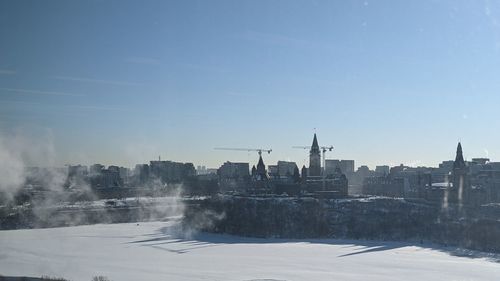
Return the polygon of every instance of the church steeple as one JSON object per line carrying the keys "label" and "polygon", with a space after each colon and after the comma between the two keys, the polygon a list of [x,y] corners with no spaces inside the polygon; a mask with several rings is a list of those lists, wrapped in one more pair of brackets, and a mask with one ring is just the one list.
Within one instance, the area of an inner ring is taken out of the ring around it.
{"label": "church steeple", "polygon": [[463,156],[463,152],[462,147],[460,142],[459,142],[457,147],[456,156],[453,167],[454,167],[454,169],[464,168],[466,166],[465,161]]}
{"label": "church steeple", "polygon": [[313,138],[313,142],[312,144],[310,153],[320,153],[320,149],[318,143],[316,133],[315,133]]}

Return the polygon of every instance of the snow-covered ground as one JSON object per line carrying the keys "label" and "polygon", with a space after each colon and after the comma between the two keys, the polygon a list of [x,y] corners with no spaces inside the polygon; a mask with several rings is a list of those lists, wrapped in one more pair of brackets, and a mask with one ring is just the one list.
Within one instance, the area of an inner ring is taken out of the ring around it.
{"label": "snow-covered ground", "polygon": [[[76,280],[90,281],[92,276],[103,275],[114,281],[127,280],[394,280],[500,280],[500,264],[496,260],[498,256],[443,248],[421,247],[403,243],[387,242],[332,240],[301,240],[257,239],[201,233],[182,238],[174,221],[164,222],[133,223],[83,226],[47,229],[0,231],[0,276],[56,276]],[[470,254],[462,258],[456,254]]]}

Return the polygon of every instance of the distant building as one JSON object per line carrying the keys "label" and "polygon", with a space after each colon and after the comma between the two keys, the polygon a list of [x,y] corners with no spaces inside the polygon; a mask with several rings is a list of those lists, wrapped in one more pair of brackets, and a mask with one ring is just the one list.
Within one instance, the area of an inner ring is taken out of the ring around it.
{"label": "distant building", "polygon": [[356,173],[360,176],[359,177],[363,178],[363,179],[369,176],[370,176],[370,172],[371,172],[368,166],[367,166],[364,165],[359,167]]}
{"label": "distant building", "polygon": [[433,181],[435,183],[442,183],[450,181],[449,177],[453,168],[453,163],[454,163],[453,159],[448,161],[443,161],[443,162],[439,164],[438,168],[434,168],[431,172]]}
{"label": "distant building", "polygon": [[130,169],[125,167],[119,167],[119,172],[120,178],[124,181],[124,185],[126,185],[126,187],[129,183],[131,172],[130,174]]}
{"label": "distant building", "polygon": [[310,159],[309,163],[308,176],[313,177],[320,177],[321,175],[321,156],[320,147],[319,147],[316,134],[314,134],[313,141],[310,151]]}
{"label": "distant building", "polygon": [[369,177],[364,179],[362,192],[366,195],[386,196],[391,197],[404,197],[405,193],[405,179],[400,177],[395,178],[388,175],[381,176]]}
{"label": "distant building", "polygon": [[337,167],[345,174],[350,174],[354,173],[355,160],[342,160],[332,159],[328,159],[326,160],[325,161],[325,172],[327,176],[335,174],[335,171]]}
{"label": "distant building", "polygon": [[229,162],[230,161],[226,162],[218,169],[218,173],[219,177],[226,179],[230,178],[233,179],[247,178],[250,176],[249,173],[249,164],[247,163],[243,163]]}
{"label": "distant building", "polygon": [[[267,168],[269,177],[275,179],[279,179],[280,177],[278,167],[278,165],[268,165],[268,167]],[[255,172],[256,172],[257,167],[256,169],[255,167]],[[255,173],[252,173],[253,176]]]}
{"label": "distant building", "polygon": [[[222,191],[243,191],[248,188],[250,180],[249,167],[249,163],[241,163],[231,162],[227,161],[218,169],[217,173],[219,180],[219,186]],[[255,165],[251,170],[256,170]]]}
{"label": "distant building", "polygon": [[120,171],[120,167],[111,165],[109,167],[108,165],[108,170],[109,170],[111,171],[119,174]]}
{"label": "distant building", "polygon": [[298,168],[298,166],[295,166],[293,176],[293,182],[297,184],[301,182],[301,174]]}
{"label": "distant building", "polygon": [[268,177],[267,171],[265,165],[261,156],[259,156],[259,160],[254,174],[251,176],[257,181],[264,181],[269,180],[269,175]]}
{"label": "distant building", "polygon": [[278,174],[280,178],[289,178],[293,176],[296,168],[297,169],[298,169],[297,164],[294,162],[282,161],[278,161],[277,166]]}
{"label": "distant building", "polygon": [[207,168],[206,171],[207,175],[215,175],[217,174],[217,170],[219,169],[211,168]]}
{"label": "distant building", "polygon": [[97,187],[106,188],[116,188],[123,187],[123,181],[121,177],[120,176],[118,167],[115,166],[111,168],[113,169],[103,169],[100,177],[98,177],[100,184],[101,185]]}
{"label": "distant building", "polygon": [[489,158],[472,158],[472,162],[476,164],[483,165],[484,165],[491,161],[490,160]]}
{"label": "distant building", "polygon": [[105,167],[103,166],[105,165],[98,164],[94,164],[89,167],[89,176],[92,176],[101,174]]}
{"label": "distant building", "polygon": [[341,169],[342,168],[337,168],[334,173],[334,174],[328,177],[328,179],[332,181],[331,182],[328,187],[329,187],[329,190],[338,192],[338,195],[335,197],[346,197],[348,194],[348,180],[346,176]]}
{"label": "distant building", "polygon": [[342,198],[347,197],[348,193],[348,180],[345,174],[344,175],[338,166],[333,173],[325,178],[321,177],[308,177],[305,184],[304,189],[306,192],[311,193],[316,196],[320,198]]}
{"label": "distant building", "polygon": [[375,172],[380,175],[388,175],[390,171],[390,167],[386,165],[382,165],[380,166],[376,166]]}
{"label": "distant building", "polygon": [[124,186],[124,182],[120,176],[119,166],[110,166],[106,170],[103,165],[99,164],[95,164],[90,167],[89,175],[89,179],[91,187],[96,189],[117,188]]}
{"label": "distant building", "polygon": [[452,185],[450,189],[450,200],[456,202],[461,203],[468,200],[469,198],[471,186],[470,184],[469,169],[465,162],[463,155],[462,147],[459,141],[457,148],[456,157],[453,165],[452,176]]}
{"label": "distant building", "polygon": [[206,166],[202,166],[198,165],[196,169],[196,174],[199,175],[203,175],[207,174],[206,170]]}
{"label": "distant building", "polygon": [[73,178],[82,178],[86,177],[88,173],[88,169],[87,166],[78,165],[74,166],[70,165],[69,167],[68,165],[68,177]]}
{"label": "distant building", "polygon": [[303,167],[301,169],[301,181],[305,183],[307,179],[308,172],[306,167],[304,164]]}
{"label": "distant building", "polygon": [[453,160],[449,160],[447,161],[443,161],[443,162],[439,164],[439,168],[438,168],[442,173],[446,173],[447,174],[451,172],[453,168],[454,162]]}
{"label": "distant building", "polygon": [[147,164],[137,164],[135,167],[133,175],[134,179],[134,184],[137,185],[142,186],[146,184],[149,181],[150,175],[149,165]]}
{"label": "distant building", "polygon": [[355,165],[355,161],[353,160],[341,160],[340,165],[341,172],[345,174],[354,173]]}
{"label": "distant building", "polygon": [[491,168],[491,170],[498,170],[496,171],[500,170],[500,162],[489,162],[488,164]]}
{"label": "distant building", "polygon": [[170,161],[150,161],[150,176],[160,180],[163,183],[177,183],[182,181],[188,178],[196,175],[196,171],[192,163],[182,163]]}
{"label": "distant building", "polygon": [[197,166],[197,167],[196,171],[197,175],[212,175],[210,174],[216,175],[217,173],[217,169],[210,168],[206,168],[206,166]]}
{"label": "distant building", "polygon": [[395,166],[390,168],[390,174],[394,174],[393,175],[404,171],[406,169],[411,168],[402,164],[398,165],[400,166]]}
{"label": "distant building", "polygon": [[328,159],[326,160],[325,161],[325,172],[328,177],[328,175],[332,175],[334,174],[336,169],[341,167],[341,161],[336,159]]}

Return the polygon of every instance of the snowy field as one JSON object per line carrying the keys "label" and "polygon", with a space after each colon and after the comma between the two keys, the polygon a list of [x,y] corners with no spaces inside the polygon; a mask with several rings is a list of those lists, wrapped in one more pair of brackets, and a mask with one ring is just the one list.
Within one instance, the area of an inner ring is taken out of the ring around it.
{"label": "snowy field", "polygon": [[151,222],[145,223],[110,224],[47,229],[0,231],[0,276],[27,276],[38,277],[44,275],[62,277],[72,280],[91,280],[92,276],[103,275],[114,281],[127,280],[354,280],[500,280],[500,264],[497,256],[448,248],[422,247],[401,243],[334,240],[299,240],[257,239],[211,234],[197,234],[182,238],[178,233],[175,222]]}

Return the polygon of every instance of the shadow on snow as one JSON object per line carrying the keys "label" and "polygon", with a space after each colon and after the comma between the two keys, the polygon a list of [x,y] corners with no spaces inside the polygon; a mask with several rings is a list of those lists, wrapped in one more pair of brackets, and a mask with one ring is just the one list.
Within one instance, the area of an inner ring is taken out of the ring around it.
{"label": "shadow on snow", "polygon": [[358,251],[338,256],[340,258],[344,258],[353,256],[398,249],[398,248],[415,247],[434,250],[448,254],[452,256],[468,258],[482,258],[494,262],[500,263],[500,254],[490,253],[471,250],[455,247],[449,247],[428,243],[406,242],[381,241],[363,240],[331,239],[293,239],[271,238],[261,238],[245,237],[223,234],[216,234],[203,232],[187,231],[178,224],[170,226],[162,227],[154,233],[142,235],[149,238],[125,242],[128,244],[136,244],[142,246],[179,254],[185,254],[199,249],[231,244],[253,244],[300,243],[338,245],[345,245],[345,248],[356,248]]}

